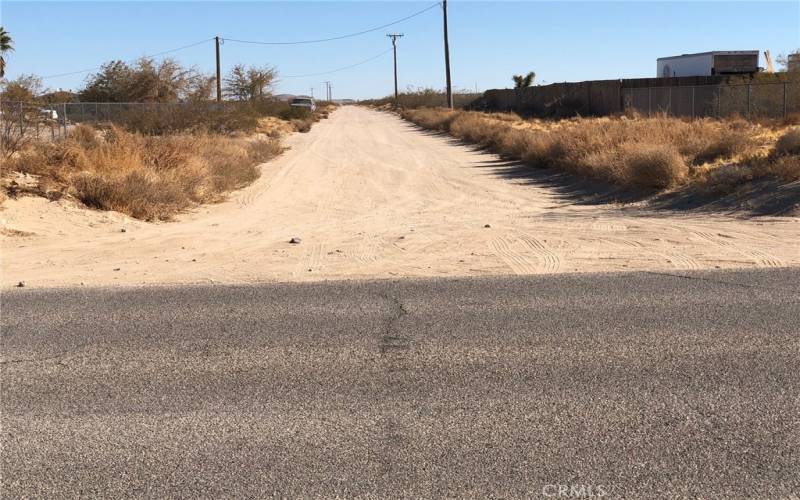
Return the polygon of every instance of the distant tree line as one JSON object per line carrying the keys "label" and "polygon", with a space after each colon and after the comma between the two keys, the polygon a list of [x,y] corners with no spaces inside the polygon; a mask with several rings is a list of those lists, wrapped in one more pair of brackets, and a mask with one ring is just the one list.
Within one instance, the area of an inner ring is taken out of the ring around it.
{"label": "distant tree line", "polygon": [[[121,61],[111,61],[101,66],[99,70],[87,77],[82,88],[75,92],[45,90],[40,77],[30,74],[23,74],[12,81],[2,81],[2,98],[7,101],[42,102],[135,102],[160,103],[209,101],[215,97],[215,77],[200,71],[194,66],[188,67],[173,59],[169,58],[158,61],[148,57],[144,57],[131,64]],[[258,101],[269,97],[277,73],[274,68],[238,64],[231,69],[223,79],[223,96],[226,100],[243,101]]]}

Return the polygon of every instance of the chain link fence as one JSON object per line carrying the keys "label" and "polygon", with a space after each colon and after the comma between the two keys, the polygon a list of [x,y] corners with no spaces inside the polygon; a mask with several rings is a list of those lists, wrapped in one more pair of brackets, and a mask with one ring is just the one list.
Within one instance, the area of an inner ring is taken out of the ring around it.
{"label": "chain link fence", "polygon": [[150,110],[169,113],[172,108],[184,105],[180,103],[173,104],[155,103],[70,103],[48,104],[13,102],[3,101],[0,105],[0,111],[2,138],[7,141],[39,139],[59,139],[67,137],[71,128],[80,123],[119,123],[134,110]]}
{"label": "chain link fence", "polygon": [[750,118],[786,118],[790,115],[800,113],[800,82],[779,82],[775,83],[759,83],[724,85],[623,88],[623,110],[633,110],[648,115],[663,113],[674,116],[697,117],[715,117],[719,118],[735,116]]}
{"label": "chain link fence", "polygon": [[154,126],[163,126],[197,123],[208,125],[233,126],[238,112],[249,113],[255,116],[275,116],[287,111],[300,113],[286,102],[272,101],[260,103],[242,102],[223,102],[143,103],[134,102],[122,103],[79,102],[52,104],[30,103],[2,101],[0,105],[0,130],[4,144],[21,144],[35,139],[42,140],[53,140],[66,138],[76,125],[84,123],[111,123],[121,125],[141,124],[150,119]]}
{"label": "chain link fence", "polygon": [[63,104],[52,105],[42,104],[33,104],[17,102],[4,102],[0,103],[0,133],[4,142],[26,139],[57,139],[65,136],[68,122]]}

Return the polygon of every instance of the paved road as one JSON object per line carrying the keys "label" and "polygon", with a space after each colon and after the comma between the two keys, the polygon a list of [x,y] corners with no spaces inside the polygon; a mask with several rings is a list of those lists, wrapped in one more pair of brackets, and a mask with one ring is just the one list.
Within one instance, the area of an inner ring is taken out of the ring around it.
{"label": "paved road", "polygon": [[257,496],[364,496],[556,497],[559,490],[610,496],[782,496],[800,493],[800,269],[693,274],[691,278],[656,274],[568,275],[542,277],[124,289],[10,290],[3,292],[2,497],[38,495]]}

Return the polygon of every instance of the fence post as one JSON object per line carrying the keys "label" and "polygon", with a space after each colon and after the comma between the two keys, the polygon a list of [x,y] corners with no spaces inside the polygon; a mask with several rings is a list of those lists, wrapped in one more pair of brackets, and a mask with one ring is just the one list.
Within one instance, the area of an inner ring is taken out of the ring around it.
{"label": "fence post", "polygon": [[674,116],[678,115],[677,114],[673,108],[673,88],[671,85],[669,88],[669,97],[668,110],[670,115]]}
{"label": "fence post", "polygon": [[751,94],[752,84],[748,82],[747,89],[747,116],[749,120],[751,117]]}
{"label": "fence post", "polygon": [[694,118],[696,114],[695,111],[695,93],[696,87],[692,85],[692,93],[691,108],[692,118]]}
{"label": "fence post", "polygon": [[717,118],[720,119],[721,117],[721,93],[722,87],[718,85],[716,95],[717,93]]}
{"label": "fence post", "polygon": [[62,106],[63,116],[64,137],[64,139],[66,139],[68,135],[67,118],[67,104],[63,102]]}
{"label": "fence post", "polygon": [[648,116],[651,116],[651,87],[648,86]]}
{"label": "fence post", "polygon": [[24,135],[23,134],[24,127],[23,123],[24,117],[24,106],[22,102],[20,102],[18,108],[19,106],[19,122],[20,136]]}
{"label": "fence post", "polygon": [[788,99],[787,86],[787,82],[783,82],[783,116],[785,120],[788,116]]}

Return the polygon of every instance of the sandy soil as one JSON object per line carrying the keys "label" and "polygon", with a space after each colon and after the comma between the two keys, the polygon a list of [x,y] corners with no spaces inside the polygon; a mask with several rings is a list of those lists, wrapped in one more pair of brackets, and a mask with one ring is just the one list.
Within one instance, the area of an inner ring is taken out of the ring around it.
{"label": "sandy soil", "polygon": [[[2,287],[9,287],[21,281],[32,287],[193,283],[231,283],[412,276],[450,276],[640,270],[674,271],[683,269],[800,266],[800,219],[796,217],[746,218],[718,215],[623,209],[610,205],[581,204],[551,186],[505,175],[499,158],[455,143],[451,139],[420,131],[392,115],[355,107],[344,107],[306,133],[288,137],[289,152],[263,167],[263,177],[225,202],[181,216],[176,222],[152,224],[128,219],[121,214],[86,210],[70,202],[51,202],[37,197],[6,201],[0,215],[2,246]],[[291,237],[302,238],[301,244],[289,244]]]}

